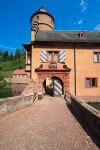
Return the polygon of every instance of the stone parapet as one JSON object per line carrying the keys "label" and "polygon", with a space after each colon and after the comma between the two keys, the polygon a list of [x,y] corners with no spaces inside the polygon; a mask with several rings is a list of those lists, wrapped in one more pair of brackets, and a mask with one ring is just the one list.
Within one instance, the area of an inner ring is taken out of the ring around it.
{"label": "stone parapet", "polygon": [[86,128],[90,129],[92,134],[100,141],[100,111],[97,110],[86,103],[82,100],[77,98],[77,97],[74,96],[67,92],[66,93],[65,98],[68,103],[69,103],[71,107],[74,111],[78,117],[81,122],[83,122],[86,127]]}
{"label": "stone parapet", "polygon": [[32,104],[35,100],[37,96],[36,94],[32,94],[34,95],[24,96],[17,96],[9,98],[0,99],[0,116],[4,115],[10,112],[23,108]]}

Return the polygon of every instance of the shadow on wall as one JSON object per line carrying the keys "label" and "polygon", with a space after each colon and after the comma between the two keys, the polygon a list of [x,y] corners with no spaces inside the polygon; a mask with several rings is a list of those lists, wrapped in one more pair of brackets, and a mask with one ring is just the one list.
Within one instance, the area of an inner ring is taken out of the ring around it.
{"label": "shadow on wall", "polygon": [[68,92],[66,97],[65,95],[65,99],[67,102],[67,107],[68,107],[70,111],[82,126],[83,128],[86,132],[91,138],[98,147],[100,148],[100,112],[90,106],[83,101],[79,99],[78,99],[74,96],[69,93]]}
{"label": "shadow on wall", "polygon": [[82,123],[82,121],[78,116],[71,106],[72,105],[68,105],[67,103],[67,107],[68,107],[70,111],[76,119],[81,125],[82,127],[88,135],[89,137],[90,135],[90,137],[99,148],[100,148],[100,142],[97,138],[91,131],[88,127],[87,125],[86,127],[86,123],[85,125],[83,121]]}

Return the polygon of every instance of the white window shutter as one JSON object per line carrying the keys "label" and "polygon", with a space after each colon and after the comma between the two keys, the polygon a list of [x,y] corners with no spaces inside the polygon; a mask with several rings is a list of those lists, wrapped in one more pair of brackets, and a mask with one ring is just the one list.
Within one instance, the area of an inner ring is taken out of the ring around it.
{"label": "white window shutter", "polygon": [[42,50],[40,56],[42,62],[47,62],[47,55],[46,51]]}
{"label": "white window shutter", "polygon": [[66,61],[66,55],[65,50],[61,50],[59,53],[59,59],[61,63]]}

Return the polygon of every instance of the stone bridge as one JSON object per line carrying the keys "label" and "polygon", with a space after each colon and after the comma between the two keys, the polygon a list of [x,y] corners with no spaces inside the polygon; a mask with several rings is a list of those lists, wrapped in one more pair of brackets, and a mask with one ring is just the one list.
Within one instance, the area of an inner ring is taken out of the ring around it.
{"label": "stone bridge", "polygon": [[67,108],[66,101],[61,97],[52,97],[46,96],[44,99],[36,101],[30,106],[27,107],[9,114],[0,117],[0,150],[99,150],[99,149],[96,145],[83,129],[68,107]]}

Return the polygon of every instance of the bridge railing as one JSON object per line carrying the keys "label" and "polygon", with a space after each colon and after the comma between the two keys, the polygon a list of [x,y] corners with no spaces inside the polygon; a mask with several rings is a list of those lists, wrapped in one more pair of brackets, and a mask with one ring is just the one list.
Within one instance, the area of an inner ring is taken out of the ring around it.
{"label": "bridge railing", "polygon": [[86,103],[85,102],[84,100],[79,99],[75,96],[74,96],[68,92],[65,93],[65,98],[66,102],[70,105],[72,109],[76,114],[78,117],[80,121],[84,123],[85,127],[87,127],[91,130],[91,134],[92,132],[94,136],[100,140],[100,111],[97,110]]}
{"label": "bridge railing", "polygon": [[4,115],[10,112],[23,108],[27,106],[32,105],[37,98],[37,93],[33,93],[33,94],[26,96],[20,96],[22,95],[18,96],[15,96],[13,97],[0,99],[0,116]]}

